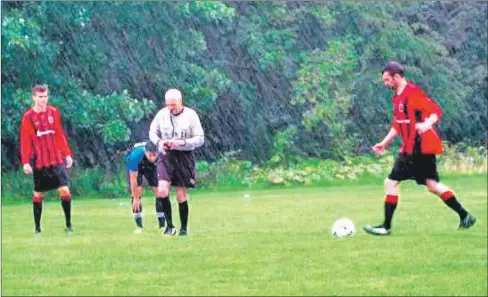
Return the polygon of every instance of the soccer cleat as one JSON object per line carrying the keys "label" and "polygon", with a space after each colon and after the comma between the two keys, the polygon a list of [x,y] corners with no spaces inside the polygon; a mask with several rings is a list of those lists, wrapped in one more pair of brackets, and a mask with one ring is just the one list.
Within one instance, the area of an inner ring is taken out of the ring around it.
{"label": "soccer cleat", "polygon": [[41,234],[41,230],[40,229],[36,229],[34,234],[40,236]]}
{"label": "soccer cleat", "polygon": [[477,219],[473,216],[469,214],[464,218],[464,219],[460,221],[459,229],[467,229],[471,227],[475,224],[476,220]]}
{"label": "soccer cleat", "polygon": [[166,227],[165,231],[163,232],[163,236],[174,236],[176,233],[176,228],[172,227],[174,228]]}
{"label": "soccer cleat", "polygon": [[369,225],[363,227],[362,229],[367,233],[372,235],[383,236],[389,235],[391,234],[391,230],[388,228],[386,228],[383,224],[381,225],[380,225],[373,227]]}
{"label": "soccer cleat", "polygon": [[188,234],[187,230],[185,229],[181,229],[179,233],[179,236],[187,236]]}
{"label": "soccer cleat", "polygon": [[73,233],[73,229],[71,225],[70,227],[66,227],[65,230],[65,231],[67,235],[72,235]]}
{"label": "soccer cleat", "polygon": [[141,234],[142,233],[144,229],[142,227],[138,227],[134,230],[134,234]]}

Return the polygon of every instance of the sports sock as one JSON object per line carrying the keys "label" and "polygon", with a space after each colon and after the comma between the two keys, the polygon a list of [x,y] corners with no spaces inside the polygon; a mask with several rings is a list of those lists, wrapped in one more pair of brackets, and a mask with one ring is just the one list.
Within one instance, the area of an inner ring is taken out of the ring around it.
{"label": "sports sock", "polygon": [[384,214],[385,218],[384,223],[385,228],[390,229],[391,227],[391,223],[393,216],[394,213],[398,203],[398,196],[394,195],[386,195],[385,199],[384,208]]}
{"label": "sports sock", "polygon": [[171,202],[169,198],[169,196],[162,198],[163,210],[167,223],[167,227],[171,228],[175,228],[174,227],[172,220],[172,215]]}
{"label": "sports sock", "polygon": [[179,210],[181,226],[181,230],[187,230],[187,225],[189,213],[188,202],[186,201],[179,203]]}
{"label": "sports sock", "polygon": [[42,213],[42,201],[39,202],[33,202],[33,211],[35,226],[35,230],[37,231],[41,231],[40,224]]}
{"label": "sports sock", "polygon": [[447,191],[440,195],[440,197],[444,202],[444,203],[456,212],[459,216],[461,220],[465,219],[468,214],[467,210],[462,206],[451,191]]}
{"label": "sports sock", "polygon": [[[142,219],[142,211],[143,209],[142,204],[142,200],[140,204],[140,208],[137,212],[132,209],[133,213],[134,220],[138,228],[143,228]],[[132,203],[131,204],[132,206]]]}
{"label": "sports sock", "polygon": [[160,228],[164,227],[165,221],[164,207],[163,202],[163,198],[156,197],[155,204],[156,214],[157,220],[158,218],[159,228]]}
{"label": "sports sock", "polygon": [[65,220],[66,226],[67,228],[71,228],[71,195],[61,196],[61,203],[65,216]]}

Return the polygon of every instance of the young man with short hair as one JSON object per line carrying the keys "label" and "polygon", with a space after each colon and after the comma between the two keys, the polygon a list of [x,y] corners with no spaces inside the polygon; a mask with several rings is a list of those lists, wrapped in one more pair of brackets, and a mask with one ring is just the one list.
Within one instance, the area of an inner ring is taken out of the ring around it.
{"label": "young man with short hair", "polygon": [[33,204],[33,211],[35,226],[35,234],[41,234],[41,225],[42,205],[46,191],[57,189],[65,217],[65,231],[70,235],[73,231],[71,220],[71,195],[69,187],[69,179],[65,168],[71,168],[73,163],[73,156],[65,134],[63,129],[60,112],[56,107],[48,104],[49,96],[49,90],[47,85],[38,85],[33,86],[32,95],[34,105],[23,113],[20,128],[20,146],[21,162],[24,173],[33,175],[34,186],[34,190],[32,198]]}

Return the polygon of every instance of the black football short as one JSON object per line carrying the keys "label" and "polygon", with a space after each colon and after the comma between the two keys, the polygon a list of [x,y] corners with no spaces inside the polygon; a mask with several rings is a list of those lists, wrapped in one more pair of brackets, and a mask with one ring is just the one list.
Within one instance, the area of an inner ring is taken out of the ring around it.
{"label": "black football short", "polygon": [[194,151],[189,151],[167,150],[165,155],[159,158],[157,163],[159,180],[163,180],[170,181],[172,186],[191,188],[195,188],[196,180],[196,174],[195,167],[196,167]]}
{"label": "black football short", "polygon": [[388,177],[388,178],[392,180],[401,181],[410,179],[415,180],[417,184],[426,185],[426,179],[431,179],[439,182],[439,178],[437,170],[436,155],[424,155],[420,154],[416,155],[407,155],[403,153],[400,153],[397,158],[395,162],[392,170]]}
{"label": "black football short", "polygon": [[[143,185],[143,177],[146,179],[147,183],[150,187],[157,187],[158,183],[157,168],[155,164],[148,161],[147,162],[145,156],[143,162],[139,163],[138,167],[137,186],[140,186],[139,187]],[[127,170],[127,188],[129,192],[130,193],[131,193],[130,182],[130,171]]]}
{"label": "black football short", "polygon": [[33,169],[34,191],[37,192],[46,192],[50,190],[57,189],[63,186],[69,186],[69,181],[67,173],[65,167],[62,165],[55,166],[45,167],[39,169],[35,168]]}

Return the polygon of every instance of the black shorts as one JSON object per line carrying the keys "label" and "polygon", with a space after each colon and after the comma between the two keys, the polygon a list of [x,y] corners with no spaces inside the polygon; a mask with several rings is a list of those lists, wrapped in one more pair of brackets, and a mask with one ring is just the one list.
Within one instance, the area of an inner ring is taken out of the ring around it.
{"label": "black shorts", "polygon": [[439,182],[439,178],[437,170],[436,155],[407,155],[402,153],[398,155],[392,170],[388,177],[388,178],[392,180],[401,181],[410,179],[415,180],[417,184],[426,185],[426,179],[431,179]]}
{"label": "black shorts", "polygon": [[196,180],[196,174],[195,167],[196,167],[194,151],[188,151],[168,150],[165,155],[159,158],[157,163],[159,180],[163,180],[170,181],[172,186],[191,188],[195,188]]}
{"label": "black shorts", "polygon": [[63,186],[69,186],[69,181],[67,173],[64,165],[58,165],[56,166],[44,167],[39,169],[35,168],[33,169],[34,191],[37,192],[46,192],[50,190],[57,189]]}
{"label": "black shorts", "polygon": [[[147,183],[150,187],[157,187],[158,185],[158,177],[157,168],[155,164],[148,162],[141,162],[138,166],[137,186],[142,186],[143,184],[143,177],[146,179]],[[127,182],[129,194],[131,192],[130,185],[130,174],[128,170],[127,171]]]}

